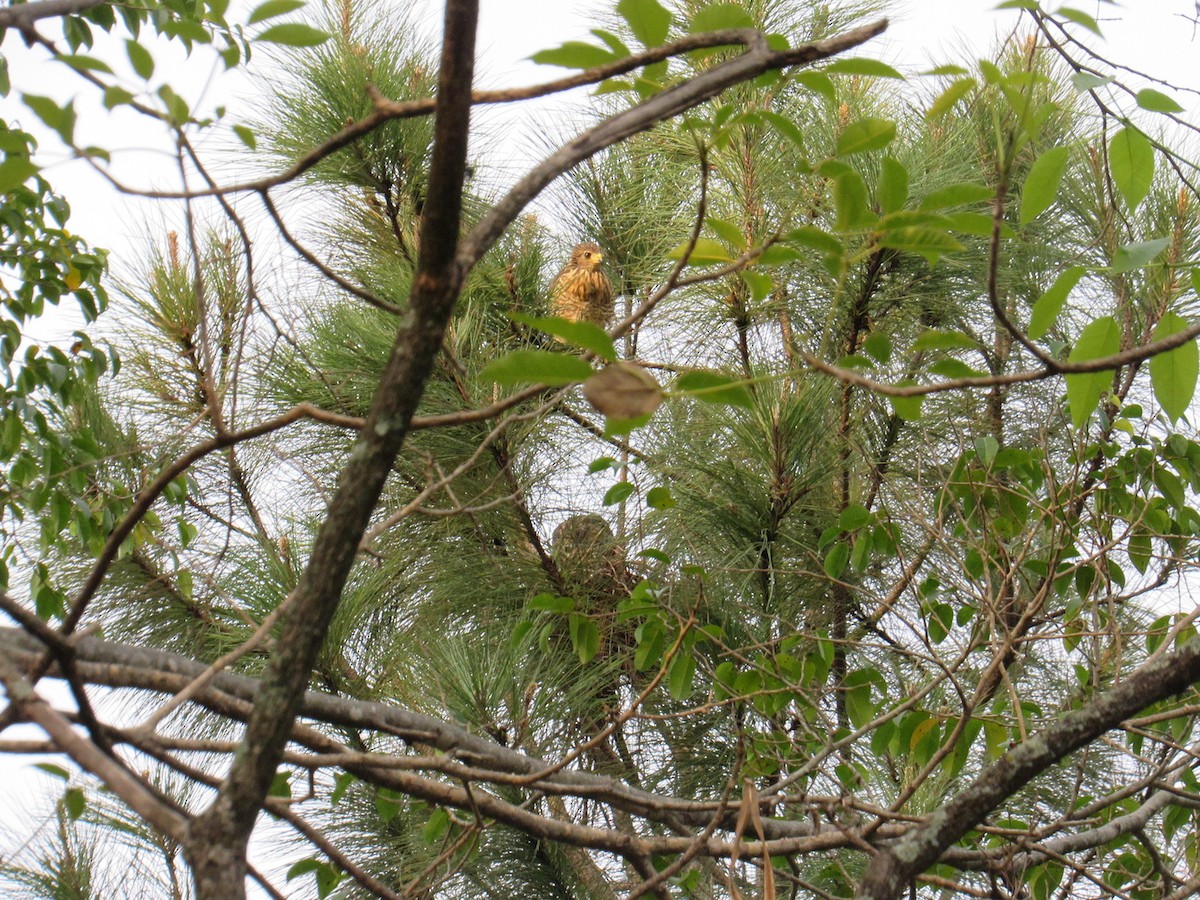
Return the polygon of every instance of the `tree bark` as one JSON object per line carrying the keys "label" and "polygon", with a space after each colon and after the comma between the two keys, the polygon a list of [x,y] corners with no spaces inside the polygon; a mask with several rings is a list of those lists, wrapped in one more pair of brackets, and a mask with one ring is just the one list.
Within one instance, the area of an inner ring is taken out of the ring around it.
{"label": "tree bark", "polygon": [[185,845],[200,900],[236,900],[245,896],[246,845],[277,768],[318,650],[341,596],[361,540],[419,402],[465,276],[465,268],[456,262],[468,139],[478,0],[447,0],[429,189],[421,230],[420,254],[409,302],[371,408],[314,545],[314,551],[300,581],[292,611],[288,615],[232,768],[212,804],[191,823]]}

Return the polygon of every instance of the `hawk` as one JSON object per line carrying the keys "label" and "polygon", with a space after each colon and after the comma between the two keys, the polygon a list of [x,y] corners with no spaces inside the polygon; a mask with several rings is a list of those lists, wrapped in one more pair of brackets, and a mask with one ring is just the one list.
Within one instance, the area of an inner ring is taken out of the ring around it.
{"label": "hawk", "polygon": [[608,277],[599,267],[604,257],[600,248],[596,243],[584,242],[575,247],[569,260],[551,284],[549,308],[550,314],[574,322],[588,322],[605,329],[610,324],[614,311],[614,299],[612,285]]}

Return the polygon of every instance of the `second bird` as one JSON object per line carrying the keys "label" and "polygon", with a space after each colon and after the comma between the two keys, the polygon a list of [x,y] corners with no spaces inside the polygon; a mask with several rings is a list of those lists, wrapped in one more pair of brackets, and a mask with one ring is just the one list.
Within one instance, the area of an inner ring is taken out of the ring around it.
{"label": "second bird", "polygon": [[575,322],[588,322],[606,329],[612,320],[614,310],[614,298],[610,278],[599,268],[604,256],[596,243],[584,242],[575,247],[568,262],[550,285],[549,314]]}

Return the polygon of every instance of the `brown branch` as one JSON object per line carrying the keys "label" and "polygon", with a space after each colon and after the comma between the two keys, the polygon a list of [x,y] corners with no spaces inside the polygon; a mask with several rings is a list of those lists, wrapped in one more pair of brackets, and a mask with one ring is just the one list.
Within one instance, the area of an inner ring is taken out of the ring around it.
{"label": "brown branch", "polygon": [[165,803],[121,763],[76,732],[66,717],[52,708],[36,692],[31,684],[15,667],[7,655],[0,655],[0,680],[4,685],[9,702],[48,734],[58,748],[84,769],[97,777],[136,813],[152,826],[175,840],[181,840],[186,831],[187,821],[184,815]]}
{"label": "brown branch", "polygon": [[12,27],[24,32],[29,31],[34,22],[47,18],[59,17],[81,13],[107,2],[109,0],[38,0],[38,2],[11,5],[0,9],[0,30]]}
{"label": "brown branch", "polygon": [[446,10],[427,204],[421,225],[420,254],[409,303],[364,426],[355,445],[295,593],[295,607],[287,616],[244,734],[242,748],[214,802],[192,822],[185,845],[201,900],[245,896],[246,843],[280,760],[316,656],[357,553],[358,546],[402,444],[443,339],[449,317],[467,271],[455,258],[465,176],[478,0],[448,0]]}
{"label": "brown branch", "polygon": [[943,852],[1019,789],[1073,751],[1083,747],[1141,709],[1187,689],[1200,677],[1200,639],[1193,639],[1178,650],[1145,665],[1126,676],[1122,682],[1036,734],[989,766],[977,779],[929,818],[895,843],[880,849],[870,864],[855,895],[866,900],[892,900],[918,875],[940,858]]}

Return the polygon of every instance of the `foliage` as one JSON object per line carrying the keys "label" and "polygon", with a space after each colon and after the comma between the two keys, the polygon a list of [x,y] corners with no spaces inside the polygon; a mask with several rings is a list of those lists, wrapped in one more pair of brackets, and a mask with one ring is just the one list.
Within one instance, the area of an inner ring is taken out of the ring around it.
{"label": "foliage", "polygon": [[[64,785],[54,839],[25,851],[5,878],[53,896],[90,896],[99,882],[96,849],[113,836],[176,897],[185,859],[198,897],[244,881],[236,835],[227,873],[207,869],[214,811],[243,802],[291,829],[249,877],[321,896],[751,897],[927,894],[1181,896],[1195,889],[1197,642],[1187,593],[1200,540],[1200,445],[1189,420],[1198,377],[1200,201],[1156,119],[1180,112],[1168,94],[1092,73],[1129,74],[1060,37],[1100,29],[1084,12],[1020,3],[1029,31],[985,58],[918,76],[839,51],[867,39],[873,5],[621,0],[591,36],[534,55],[595,85],[583,131],[528,176],[552,185],[544,221],[523,212],[529,196],[495,187],[488,135],[472,134],[472,162],[457,175],[428,100],[438,84],[431,46],[387,9],[348,2],[304,14],[294,0],[268,0],[235,24],[221,5],[120,9],[99,3],[62,18],[64,61],[105,98],[162,122],[193,169],[215,186],[194,138],[227,125],[196,117],[172,87],[124,94],[106,60],[80,56],[96,29],[129,36],[122,52],[147,87],[156,69],[142,27],[238,66],[265,43],[283,64],[253,122],[230,127],[266,175],[221,191],[188,193],[185,218],[112,293],[120,298],[68,352],[27,341],[20,329],[69,295],[92,322],[108,306],[106,255],[65,230],[67,207],[44,180],[31,135],[5,125],[3,243],[3,609],[22,629],[0,630],[8,724],[33,719],[88,777]],[[546,316],[546,292],[565,249],[586,238],[600,243],[619,300],[612,330]],[[74,107],[24,93],[24,103],[65,143],[103,168],[104,150],[73,146]],[[51,661],[73,688],[83,733],[33,693]],[[668,116],[654,110],[747,61],[769,60]],[[102,686],[122,702],[102,720],[88,700]],[[267,220],[244,215],[241,194],[263,201]],[[441,181],[465,187],[460,210]]]}

